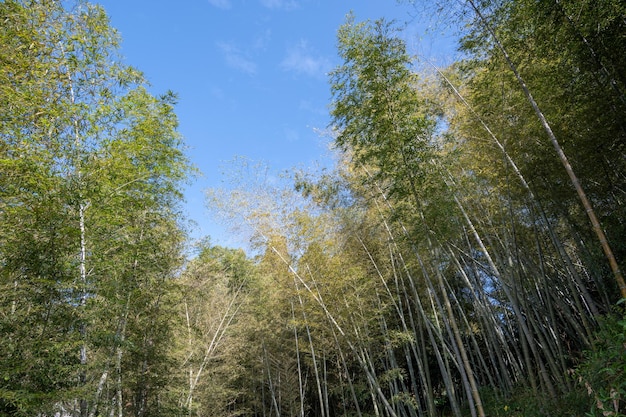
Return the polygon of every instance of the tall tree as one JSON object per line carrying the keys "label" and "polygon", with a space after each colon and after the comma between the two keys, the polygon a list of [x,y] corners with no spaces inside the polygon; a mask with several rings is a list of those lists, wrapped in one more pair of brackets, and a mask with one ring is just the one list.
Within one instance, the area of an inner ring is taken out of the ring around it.
{"label": "tall tree", "polygon": [[[181,415],[223,416],[234,415],[248,406],[243,399],[247,397],[245,379],[256,375],[245,374],[252,371],[244,366],[249,364],[245,359],[257,348],[246,343],[248,327],[253,319],[250,313],[250,295],[255,285],[255,265],[245,255],[243,251],[216,246],[203,242],[199,248],[199,253],[186,267],[181,277],[182,297],[178,305],[179,322],[174,341],[178,348],[176,356],[179,366],[175,383],[172,387],[177,393]],[[239,406],[239,410],[233,410],[235,404]]]}
{"label": "tall tree", "polygon": [[[585,235],[592,231],[600,242],[622,297],[626,294],[626,287],[619,264],[623,249],[620,242],[621,226],[614,224],[614,214],[620,210],[622,175],[624,124],[624,83],[620,60],[605,45],[615,45],[621,37],[618,33],[623,26],[623,5],[608,1],[599,7],[586,2],[578,2],[577,6],[556,1],[539,5],[531,2],[488,2],[482,5],[468,2],[477,15],[475,29],[466,39],[464,48],[483,58],[473,61],[482,67],[491,67],[491,71],[477,73],[471,80],[480,82],[481,95],[497,84],[500,92],[492,97],[497,100],[501,97],[519,108],[520,116],[514,121],[533,137],[547,136],[556,150],[558,158],[548,159],[554,153],[536,152],[546,146],[540,141],[519,140],[511,143],[511,152],[525,147],[527,157],[522,166],[533,166],[527,174],[530,179],[538,174],[544,178],[537,178],[537,193],[547,190],[546,206],[551,205],[575,223],[573,227]],[[555,165],[560,160],[569,181],[559,181],[558,188],[552,179],[559,176]],[[595,33],[589,33],[589,24],[597,25]],[[591,223],[592,228],[586,227],[585,216]],[[510,71],[510,76],[502,74],[501,70]],[[575,188],[576,194],[571,194],[570,187]]]}
{"label": "tall tree", "polygon": [[183,238],[177,206],[180,199],[179,184],[191,171],[183,152],[173,107],[175,100],[171,93],[157,98],[147,92],[141,73],[121,63],[116,54],[119,41],[102,8],[83,2],[64,4],[55,1],[25,2],[14,0],[0,3],[3,23],[0,38],[3,63],[1,101],[3,118],[0,125],[2,174],[0,220],[3,233],[1,250],[3,295],[2,300],[3,357],[0,396],[4,408],[26,414],[62,412],[78,415],[94,415],[106,408],[113,414],[154,415],[165,403],[162,398],[168,373],[167,348],[171,280],[180,264]]}

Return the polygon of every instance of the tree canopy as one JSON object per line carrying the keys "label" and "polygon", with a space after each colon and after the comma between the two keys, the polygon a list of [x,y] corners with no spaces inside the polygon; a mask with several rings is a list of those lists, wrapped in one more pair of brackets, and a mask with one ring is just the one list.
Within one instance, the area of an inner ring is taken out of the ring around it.
{"label": "tree canopy", "polygon": [[383,20],[358,22],[350,15],[336,33],[339,64],[329,75],[331,124],[337,161],[333,170],[291,172],[269,181],[262,166],[244,166],[234,186],[207,192],[208,205],[250,236],[250,251],[213,245],[209,237],[192,247],[181,211],[183,184],[194,175],[178,127],[175,93],[154,94],[140,71],[123,63],[118,55],[120,40],[102,7],[85,2],[3,0],[0,9],[0,416],[365,416],[410,417],[623,415],[626,411],[624,287],[625,223],[626,8],[620,1],[431,1],[434,10],[449,10],[449,23],[459,27],[462,58],[446,67],[428,69],[409,50],[400,25]]}

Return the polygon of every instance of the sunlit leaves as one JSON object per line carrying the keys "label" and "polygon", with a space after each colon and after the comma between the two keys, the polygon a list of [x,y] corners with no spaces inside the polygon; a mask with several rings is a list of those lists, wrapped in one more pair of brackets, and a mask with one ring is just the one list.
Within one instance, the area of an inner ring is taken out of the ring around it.
{"label": "sunlit leaves", "polygon": [[[178,132],[172,93],[156,98],[146,90],[141,73],[121,63],[117,51],[119,40],[102,8],[82,2],[73,3],[8,1],[0,3],[0,58],[4,64],[0,67],[0,139],[0,222],[3,232],[0,244],[2,300],[0,325],[2,329],[4,355],[0,373],[13,376],[0,380],[3,407],[17,407],[22,413],[51,412],[56,407],[76,407],[79,402],[83,414],[112,407],[127,395],[134,397],[133,408],[159,407],[150,396],[165,389],[168,347],[171,281],[181,262],[183,236],[179,223],[180,184],[190,171]],[[108,399],[99,398],[104,384],[112,387]],[[114,362],[118,377],[114,383],[107,379]]]}

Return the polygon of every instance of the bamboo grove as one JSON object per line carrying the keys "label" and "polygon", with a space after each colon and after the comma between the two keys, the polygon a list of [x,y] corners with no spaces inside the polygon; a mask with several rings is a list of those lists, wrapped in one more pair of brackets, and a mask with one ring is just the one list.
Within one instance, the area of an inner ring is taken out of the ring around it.
{"label": "bamboo grove", "polygon": [[194,256],[185,260],[185,227],[179,211],[181,183],[193,173],[177,131],[173,94],[151,96],[141,73],[117,60],[118,39],[102,9],[79,1],[70,9],[52,1],[0,1],[0,136],[0,225],[0,414],[54,416],[368,416],[407,417],[624,415],[626,411],[626,320],[623,309],[626,214],[626,8],[619,0],[429,2],[428,7],[459,28],[462,59],[442,69],[410,54],[400,25],[382,20],[359,22],[351,15],[337,33],[339,64],[330,75],[330,133],[338,159],[334,170],[294,171],[278,181],[267,179],[265,167],[240,162],[233,187],[207,191],[208,206],[250,237],[253,255],[201,241]]}

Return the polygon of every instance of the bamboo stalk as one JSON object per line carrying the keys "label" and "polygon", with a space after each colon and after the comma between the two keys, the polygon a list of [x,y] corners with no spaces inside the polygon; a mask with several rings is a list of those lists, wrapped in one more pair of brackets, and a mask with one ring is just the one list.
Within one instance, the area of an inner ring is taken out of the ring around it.
{"label": "bamboo stalk", "polygon": [[621,298],[626,298],[626,283],[603,229],[596,215],[592,205],[583,188],[569,161],[545,116],[532,95],[524,80],[493,29],[487,22],[474,0],[467,0],[478,17],[492,37],[498,48],[502,53],[506,61],[521,87],[528,101],[531,105],[541,124],[549,138],[578,195],[598,240],[608,261],[621,294]]}

